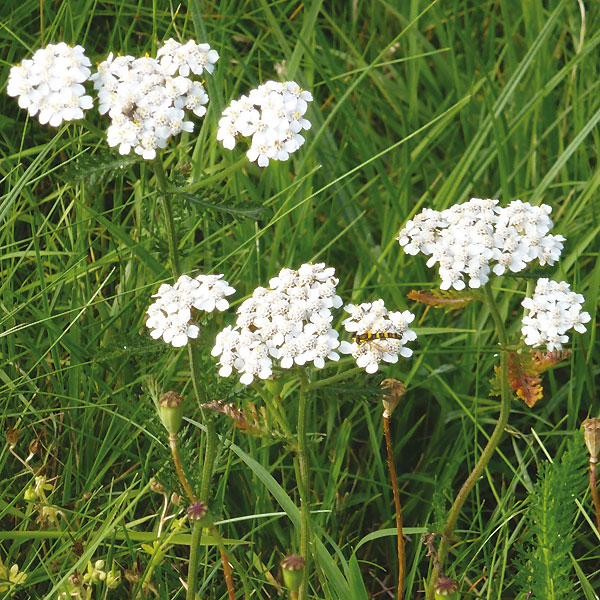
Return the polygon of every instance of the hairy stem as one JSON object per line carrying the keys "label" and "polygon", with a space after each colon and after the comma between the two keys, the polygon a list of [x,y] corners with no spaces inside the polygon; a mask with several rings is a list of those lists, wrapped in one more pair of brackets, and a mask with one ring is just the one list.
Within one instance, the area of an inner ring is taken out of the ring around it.
{"label": "hairy stem", "polygon": [[[494,299],[490,283],[485,286],[488,307],[493,320],[500,345],[500,368],[501,394],[500,413],[494,429],[478,461],[459,491],[449,512],[443,531],[438,553],[439,565],[442,570],[449,551],[450,543],[459,514],[470,492],[479,478],[482,474],[500,442],[510,414],[511,399],[508,381],[507,347],[507,337],[503,322]],[[432,573],[425,600],[432,600],[434,596],[434,587],[440,574],[434,571]]]}
{"label": "hairy stem", "polygon": [[299,600],[306,600],[308,596],[308,588],[311,557],[310,548],[310,535],[308,519],[308,503],[309,499],[308,490],[308,463],[306,435],[307,380],[303,373],[301,379],[297,431],[298,441],[297,456],[299,476],[297,483],[300,495],[301,505],[301,531],[300,554],[306,562],[303,572],[303,581],[299,591]]}
{"label": "hairy stem", "polygon": [[595,510],[597,527],[600,532],[600,499],[598,494],[596,476],[596,470],[598,459],[594,458],[589,458],[589,471],[590,489]]}
{"label": "hairy stem", "polygon": [[215,425],[211,420],[206,423],[206,443],[202,476],[200,496],[201,501],[208,503],[210,496],[210,491],[213,468],[216,456],[217,446],[217,437]]}
{"label": "hairy stem", "polygon": [[397,599],[402,600],[405,571],[405,560],[402,517],[400,500],[397,480],[393,457],[391,432],[390,427],[390,418],[384,414],[383,419],[384,431],[386,442],[386,446],[391,485],[392,485],[394,501],[396,513],[397,537],[398,571],[398,578]]}
{"label": "hairy stem", "polygon": [[184,473],[179,453],[177,442],[178,438],[178,434],[169,434],[169,443],[174,464],[180,483],[181,483],[190,502],[195,502],[196,497]]}
{"label": "hairy stem", "polygon": [[200,521],[194,521],[192,529],[192,533],[190,551],[190,556],[188,570],[186,600],[196,600],[197,576],[197,571],[198,557],[203,528]]}

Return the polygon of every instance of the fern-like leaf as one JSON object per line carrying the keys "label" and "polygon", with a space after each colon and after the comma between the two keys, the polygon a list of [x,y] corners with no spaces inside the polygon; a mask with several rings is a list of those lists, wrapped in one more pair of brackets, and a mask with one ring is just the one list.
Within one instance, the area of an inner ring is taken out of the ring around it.
{"label": "fern-like leaf", "polygon": [[576,434],[560,460],[553,463],[544,463],[540,468],[537,481],[529,498],[529,506],[525,519],[526,524],[524,537],[518,551],[516,582],[522,593],[532,600],[567,600],[576,599],[575,586],[572,579],[572,563],[569,554],[573,548],[575,535],[574,531],[577,514],[575,499],[583,494],[587,482],[586,473],[586,455],[580,434]]}
{"label": "fern-like leaf", "polygon": [[81,156],[75,161],[69,164],[63,174],[63,178],[66,183],[73,184],[84,181],[92,186],[108,183],[117,177],[126,168],[143,160],[138,155],[126,156],[115,155],[114,153],[100,151],[93,154],[85,154]]}

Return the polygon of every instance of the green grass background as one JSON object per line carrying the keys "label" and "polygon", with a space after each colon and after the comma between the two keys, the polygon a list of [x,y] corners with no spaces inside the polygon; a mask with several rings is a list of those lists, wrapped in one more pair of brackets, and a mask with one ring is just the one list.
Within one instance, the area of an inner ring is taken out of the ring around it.
{"label": "green grass background", "polygon": [[[429,566],[419,533],[438,528],[448,505],[476,459],[497,416],[497,399],[488,396],[496,349],[487,312],[479,303],[453,314],[423,310],[407,301],[407,291],[437,286],[438,279],[422,258],[404,255],[394,238],[405,221],[425,207],[442,209],[475,196],[550,204],[556,231],[568,238],[560,263],[546,272],[584,294],[592,320],[585,335],[573,337],[573,357],[544,377],[545,397],[533,410],[515,401],[505,440],[463,510],[449,572],[461,580],[467,598],[524,598],[514,582],[514,557],[538,464],[559,456],[585,416],[598,414],[596,312],[600,271],[598,260],[598,158],[600,5],[569,0],[291,2],[125,2],[4,0],[1,7],[0,52],[3,91],[10,67],[47,43],[82,44],[94,63],[111,52],[141,56],[169,37],[209,42],[221,55],[214,75],[206,77],[210,109],[193,134],[170,141],[164,158],[173,183],[206,180],[193,199],[177,198],[176,220],[183,271],[220,272],[237,290],[236,303],[283,268],[320,260],[335,268],[346,303],[384,298],[389,309],[416,311],[419,335],[413,359],[323,386],[310,402],[309,420],[313,515],[323,545],[312,577],[315,598],[392,597],[396,574],[393,501],[385,464],[378,385],[383,376],[404,379],[410,389],[394,415],[393,432],[407,537],[406,598],[420,598]],[[0,320],[0,422],[4,431],[19,430],[16,446],[3,439],[0,454],[0,558],[30,574],[18,598],[53,598],[58,585],[94,555],[122,569],[148,571],[158,598],[184,598],[178,576],[185,577],[188,538],[181,538],[154,564],[139,542],[155,539],[164,497],[149,490],[150,478],[158,476],[170,492],[179,490],[168,464],[168,447],[144,384],[147,377],[192,398],[186,354],[150,341],[143,316],[160,282],[170,281],[164,224],[151,168],[134,160],[108,178],[100,167],[118,156],[103,140],[108,119],[90,111],[86,122],[52,130],[27,117],[12,98],[0,94]],[[222,442],[213,488],[213,509],[227,538],[244,542],[233,550],[244,571],[235,575],[240,593],[261,599],[278,595],[267,574],[278,577],[278,560],[298,543],[298,517],[291,455],[276,437],[242,436],[225,417],[218,420]],[[288,161],[262,170],[250,163],[223,178],[220,173],[243,157],[243,143],[230,153],[216,143],[216,124],[226,103],[268,79],[294,79],[314,94],[305,145]],[[572,574],[580,598],[598,598],[598,534],[586,519],[592,514],[589,495],[581,497],[571,532],[577,537]],[[209,351],[216,332],[235,318],[232,311],[210,318],[201,332],[210,397],[262,406],[254,391],[219,378]],[[63,511],[59,529],[44,527],[24,491],[41,472],[53,485],[49,500]],[[509,330],[518,333],[523,283],[513,277],[494,280]],[[203,553],[202,597],[223,598],[226,592],[214,547]],[[198,412],[190,401],[185,460],[191,477],[200,470],[196,456],[202,437]],[[107,597],[133,597],[136,585],[125,582]],[[291,420],[296,416],[294,389],[283,400]]]}

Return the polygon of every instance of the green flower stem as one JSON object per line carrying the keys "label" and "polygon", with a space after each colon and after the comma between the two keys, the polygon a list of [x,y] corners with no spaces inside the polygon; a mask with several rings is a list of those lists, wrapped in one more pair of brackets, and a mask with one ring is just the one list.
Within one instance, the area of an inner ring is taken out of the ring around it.
{"label": "green flower stem", "polygon": [[211,420],[208,420],[206,424],[206,444],[204,456],[204,461],[202,475],[201,489],[199,499],[208,504],[210,497],[210,492],[212,475],[217,449],[217,437],[215,425]]}
{"label": "green flower stem", "polygon": [[488,307],[496,328],[496,332],[500,343],[500,360],[501,400],[499,417],[495,427],[477,463],[459,491],[450,510],[442,533],[442,537],[438,551],[438,556],[440,572],[433,571],[427,591],[426,600],[433,600],[435,583],[440,575],[449,551],[450,541],[460,512],[470,492],[481,475],[498,446],[509,418],[511,403],[511,398],[508,381],[507,348],[507,337],[503,322],[494,299],[489,281],[485,288]]}
{"label": "green flower stem", "polygon": [[163,203],[163,209],[167,230],[167,235],[169,251],[169,256],[171,271],[175,279],[179,276],[180,272],[178,249],[178,245],[175,230],[172,205],[171,200],[171,193],[169,190],[168,179],[162,162],[160,157],[152,162],[157,180]]}
{"label": "green flower stem", "polygon": [[310,535],[308,519],[308,503],[309,499],[308,494],[308,461],[306,437],[306,414],[308,381],[305,374],[301,372],[301,379],[297,431],[298,442],[297,455],[298,469],[300,477],[297,477],[297,483],[300,495],[301,505],[301,530],[300,555],[305,559],[306,563],[303,573],[303,581],[300,587],[299,594],[299,600],[306,600],[308,596],[308,589],[311,558],[310,545]]}
{"label": "green flower stem", "polygon": [[196,600],[197,574],[198,557],[203,528],[200,521],[194,521],[192,532],[187,584],[186,600]]}

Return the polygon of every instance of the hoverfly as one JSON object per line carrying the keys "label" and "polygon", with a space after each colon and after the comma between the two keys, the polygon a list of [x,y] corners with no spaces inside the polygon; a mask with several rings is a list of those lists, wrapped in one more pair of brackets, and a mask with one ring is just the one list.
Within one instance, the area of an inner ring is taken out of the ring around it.
{"label": "hoverfly", "polygon": [[354,341],[359,345],[369,342],[373,340],[394,339],[402,340],[403,335],[398,333],[392,332],[367,332],[360,334],[354,334]]}

